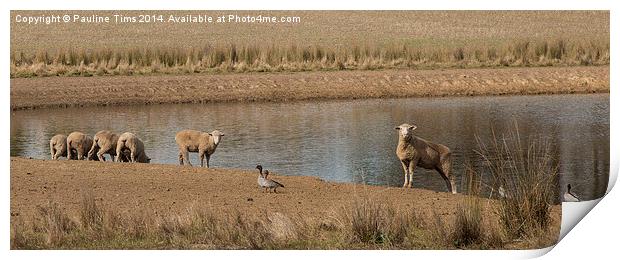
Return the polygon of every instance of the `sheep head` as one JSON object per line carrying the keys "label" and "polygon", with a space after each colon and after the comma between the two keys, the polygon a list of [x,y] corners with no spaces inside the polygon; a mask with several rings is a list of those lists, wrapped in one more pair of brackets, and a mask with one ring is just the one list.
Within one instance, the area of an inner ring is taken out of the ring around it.
{"label": "sheep head", "polygon": [[417,126],[404,123],[399,126],[395,127],[396,130],[399,130],[399,133],[400,137],[407,139],[409,139],[413,134],[413,129],[414,131],[417,127]]}
{"label": "sheep head", "polygon": [[209,132],[209,136],[211,136],[215,145],[217,146],[218,145],[220,141],[222,136],[225,134],[217,130],[215,130],[210,133]]}

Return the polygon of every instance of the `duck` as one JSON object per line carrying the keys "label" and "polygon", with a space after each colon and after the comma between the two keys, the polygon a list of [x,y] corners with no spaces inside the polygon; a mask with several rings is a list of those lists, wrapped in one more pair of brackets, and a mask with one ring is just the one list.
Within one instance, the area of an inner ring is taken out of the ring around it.
{"label": "duck", "polygon": [[269,171],[267,170],[266,169],[263,173],[263,168],[260,164],[255,167],[259,170],[259,175],[257,181],[258,185],[266,191],[268,190],[271,194],[272,189],[274,193],[277,193],[277,188],[280,187],[284,188],[284,185],[276,181],[269,179],[268,180]]}
{"label": "duck", "polygon": [[567,190],[563,195],[563,201],[566,202],[577,202],[581,201],[579,197],[571,191],[571,184],[567,184]]}

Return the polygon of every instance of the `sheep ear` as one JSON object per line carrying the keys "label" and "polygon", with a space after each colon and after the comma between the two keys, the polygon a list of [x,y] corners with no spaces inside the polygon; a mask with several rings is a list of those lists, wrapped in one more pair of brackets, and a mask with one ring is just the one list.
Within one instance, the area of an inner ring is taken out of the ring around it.
{"label": "sheep ear", "polygon": [[222,132],[220,136],[225,136],[224,132],[223,134]]}
{"label": "sheep ear", "polygon": [[410,130],[413,130],[417,129],[417,126],[413,125],[411,127],[410,125]]}
{"label": "sheep ear", "polygon": [[210,133],[207,134],[210,136],[212,136],[212,134]]}
{"label": "sheep ear", "polygon": [[396,125],[395,130],[400,130],[400,128],[401,127],[397,126]]}

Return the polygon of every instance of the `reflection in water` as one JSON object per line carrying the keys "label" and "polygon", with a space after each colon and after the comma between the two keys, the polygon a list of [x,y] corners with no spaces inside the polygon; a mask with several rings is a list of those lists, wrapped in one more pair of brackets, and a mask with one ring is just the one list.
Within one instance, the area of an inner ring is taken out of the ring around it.
{"label": "reflection in water", "polygon": [[[253,169],[257,162],[280,174],[317,176],[325,180],[402,186],[403,174],[394,150],[398,140],[394,126],[406,122],[418,125],[415,134],[430,141],[445,144],[453,150],[453,168],[459,188],[464,163],[471,162],[475,167],[480,165],[480,159],[473,150],[478,147],[474,135],[489,138],[493,129],[500,134],[512,128],[512,118],[518,120],[521,136],[526,138],[542,136],[552,141],[552,149],[558,156],[562,176],[561,187],[570,182],[575,191],[587,200],[602,196],[606,190],[609,168],[609,94],[592,95],[564,95],[540,96],[429,98],[374,100],[294,102],[290,103],[238,103],[136,106],[56,109],[13,112],[11,118],[11,155],[45,159],[49,158],[49,140],[54,134],[81,131],[91,135],[100,130],[107,129],[119,132],[130,131],[136,133],[144,142],[153,163],[178,164],[177,150],[174,138],[175,133],[183,129],[195,129],[205,131],[222,130],[226,135],[211,160],[213,167],[224,167]],[[437,173],[418,167],[414,175],[414,187],[446,191],[445,183]],[[192,161],[197,164],[197,154],[190,154]]]}

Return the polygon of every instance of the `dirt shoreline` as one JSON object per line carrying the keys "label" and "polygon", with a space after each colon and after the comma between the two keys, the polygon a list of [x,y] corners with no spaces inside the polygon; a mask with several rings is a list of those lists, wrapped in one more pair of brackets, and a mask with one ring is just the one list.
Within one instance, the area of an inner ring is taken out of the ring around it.
{"label": "dirt shoreline", "polygon": [[[452,221],[457,209],[457,205],[465,196],[427,190],[326,182],[314,177],[298,176],[285,176],[274,173],[273,178],[283,183],[287,188],[280,189],[278,194],[263,193],[257,186],[256,181],[257,176],[256,171],[235,169],[206,169],[197,167],[150,164],[125,164],[105,162],[36,160],[16,157],[11,157],[10,167],[11,191],[10,208],[12,224],[19,220],[27,220],[36,214],[37,206],[43,206],[51,202],[56,203],[68,213],[78,215],[82,194],[90,192],[94,195],[97,203],[103,207],[113,209],[120,213],[146,212],[159,216],[167,216],[186,213],[188,208],[196,206],[205,206],[218,215],[235,210],[248,214],[279,213],[289,216],[299,216],[316,221],[326,221],[344,206],[351,205],[356,198],[365,197],[391,205],[397,209],[410,209],[428,218],[436,214],[446,221]],[[561,219],[561,206],[557,205],[552,208],[552,223],[546,239],[549,246],[557,240]],[[498,221],[493,209],[499,201],[482,199],[484,219],[488,221]]]}
{"label": "dirt shoreline", "polygon": [[524,68],[481,69],[414,70],[350,71],[279,73],[215,74],[134,76],[68,77],[20,78],[11,79],[11,110],[16,110],[67,107],[180,103],[235,102],[267,101],[272,102],[301,100],[328,99],[396,98],[438,96],[508,95],[561,94],[576,93],[609,93],[609,66],[589,66],[587,67],[546,67]]}

